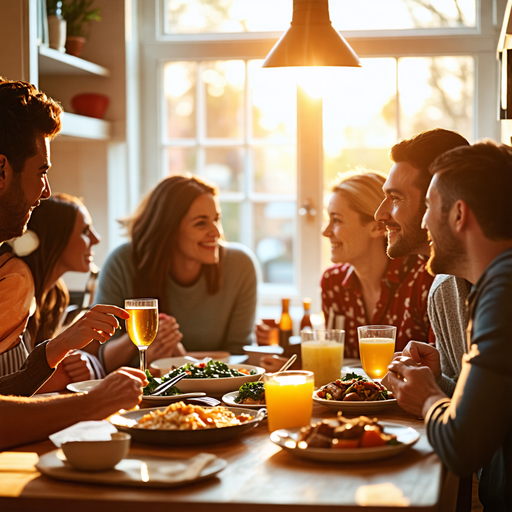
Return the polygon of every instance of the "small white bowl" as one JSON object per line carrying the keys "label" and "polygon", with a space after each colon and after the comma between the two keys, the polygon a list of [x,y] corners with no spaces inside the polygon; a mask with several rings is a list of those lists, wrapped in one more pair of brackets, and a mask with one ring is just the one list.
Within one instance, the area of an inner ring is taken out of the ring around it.
{"label": "small white bowl", "polygon": [[126,433],[117,432],[111,435],[111,440],[103,441],[79,441],[64,443],[61,447],[65,455],[67,460],[74,468],[85,471],[105,471],[111,469],[123,459],[127,454],[130,446],[131,436]]}

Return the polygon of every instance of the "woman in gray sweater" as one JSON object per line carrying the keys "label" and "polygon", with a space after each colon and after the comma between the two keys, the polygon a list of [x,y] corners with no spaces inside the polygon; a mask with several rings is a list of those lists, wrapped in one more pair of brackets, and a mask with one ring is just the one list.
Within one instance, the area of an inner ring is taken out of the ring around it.
{"label": "woman in gray sweater", "polygon": [[[254,256],[241,245],[234,246],[221,242],[222,234],[219,205],[215,188],[195,177],[172,176],[161,181],[143,201],[133,216],[127,220],[127,228],[131,241],[119,247],[109,255],[101,271],[95,302],[124,306],[124,299],[142,297],[158,298],[159,304],[159,332],[147,353],[148,363],[158,358],[182,355],[187,351],[224,350],[233,353],[241,353],[244,344],[250,344],[256,308],[257,280]],[[100,356],[108,373],[137,359],[137,349],[125,333],[101,347]]]}

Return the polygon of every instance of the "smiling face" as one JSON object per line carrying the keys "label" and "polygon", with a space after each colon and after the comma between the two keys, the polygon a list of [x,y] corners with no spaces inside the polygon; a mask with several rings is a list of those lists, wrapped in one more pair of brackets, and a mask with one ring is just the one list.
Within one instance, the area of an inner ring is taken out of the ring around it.
{"label": "smiling face", "polygon": [[424,195],[418,186],[420,179],[420,171],[406,162],[398,162],[392,167],[383,188],[385,197],[375,214],[375,220],[384,222],[388,233],[388,246],[387,250],[389,257],[394,258],[400,257],[410,254],[429,254],[429,248],[426,230],[421,227],[422,218],[425,210]]}
{"label": "smiling face", "polygon": [[427,192],[426,200],[427,208],[423,220],[422,226],[428,230],[430,241],[430,255],[427,265],[427,269],[432,275],[441,274],[449,274],[460,276],[466,261],[466,252],[462,243],[454,234],[450,227],[450,212],[443,212],[442,207],[442,199],[435,186],[436,182],[436,177],[435,175]]}
{"label": "smiling face", "polygon": [[78,209],[73,230],[66,246],[59,260],[63,273],[67,271],[88,272],[94,253],[91,246],[98,244],[100,240],[99,234],[93,229],[91,218],[88,211],[84,206],[80,206]]}
{"label": "smiling face", "polygon": [[218,201],[212,194],[206,193],[200,195],[194,200],[185,216],[182,220],[178,231],[177,246],[174,256],[177,261],[199,265],[209,265],[218,263],[219,259],[219,239],[222,234],[222,228],[220,218],[221,213]]}
{"label": "smiling face", "polygon": [[19,237],[24,233],[32,212],[39,204],[41,199],[47,199],[51,194],[47,173],[51,165],[50,158],[49,139],[39,134],[36,138],[36,146],[37,150],[34,156],[27,159],[21,173],[14,172],[5,156],[0,155],[0,171],[1,175],[0,186],[0,241],[4,241],[14,237]]}
{"label": "smiling face", "polygon": [[329,238],[331,243],[331,261],[335,263],[348,263],[355,265],[363,258],[367,257],[370,251],[370,244],[372,240],[372,233],[375,226],[376,222],[372,221],[365,225],[361,223],[360,215],[349,206],[347,199],[346,201],[340,192],[334,192],[331,197],[328,208],[329,219],[329,223],[322,233],[325,237]]}

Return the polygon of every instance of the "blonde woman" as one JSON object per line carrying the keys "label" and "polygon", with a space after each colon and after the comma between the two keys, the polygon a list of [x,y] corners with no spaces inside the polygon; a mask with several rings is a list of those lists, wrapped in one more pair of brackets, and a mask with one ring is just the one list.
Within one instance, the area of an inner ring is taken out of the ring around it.
{"label": "blonde woman", "polygon": [[329,223],[322,233],[331,241],[331,261],[336,264],[324,272],[321,281],[323,310],[327,319],[331,308],[335,315],[345,316],[345,357],[359,358],[357,331],[358,326],[373,324],[393,325],[397,327],[396,351],[401,351],[411,339],[424,342],[433,341],[427,314],[427,295],[434,278],[425,269],[425,261],[421,256],[412,255],[391,260],[386,254],[385,226],[374,219],[374,214],[383,199],[382,187],[386,177],[380,173],[359,171],[344,174],[332,190],[328,206]]}

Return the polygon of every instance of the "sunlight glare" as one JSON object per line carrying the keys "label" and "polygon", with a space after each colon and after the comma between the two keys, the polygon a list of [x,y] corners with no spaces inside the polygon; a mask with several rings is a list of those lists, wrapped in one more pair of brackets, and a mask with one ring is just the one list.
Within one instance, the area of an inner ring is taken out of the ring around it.
{"label": "sunlight glare", "polygon": [[180,97],[189,91],[192,86],[192,82],[189,76],[189,72],[184,66],[179,63],[176,64],[170,63],[165,65],[164,71],[165,83],[165,96]]}

